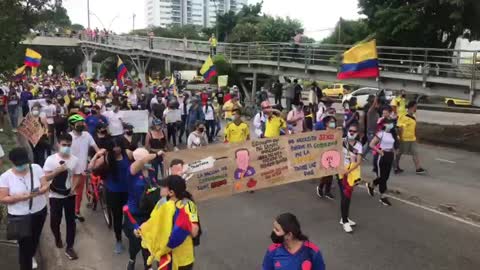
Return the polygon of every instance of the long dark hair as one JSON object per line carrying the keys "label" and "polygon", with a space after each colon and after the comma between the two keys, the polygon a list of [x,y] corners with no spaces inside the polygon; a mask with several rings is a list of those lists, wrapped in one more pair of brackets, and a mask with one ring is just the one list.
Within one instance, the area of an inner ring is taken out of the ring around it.
{"label": "long dark hair", "polygon": [[120,147],[122,156],[124,158],[127,156],[126,151],[126,147],[121,138],[114,138],[110,140],[110,142],[107,147],[107,162],[109,171],[113,177],[113,181],[118,181],[119,176],[118,173],[118,161],[115,156],[114,150],[112,150],[116,147]]}
{"label": "long dark hair", "polygon": [[175,175],[171,175],[166,178],[165,179],[166,186],[175,193],[175,195],[179,201],[180,200],[187,199],[193,202],[193,197],[191,193],[186,190],[186,181],[181,176]]}
{"label": "long dark hair", "polygon": [[285,233],[285,234],[292,233],[293,237],[301,241],[308,241],[308,237],[302,233],[300,224],[296,216],[290,213],[284,213],[280,215],[274,220],[282,227],[282,228]]}

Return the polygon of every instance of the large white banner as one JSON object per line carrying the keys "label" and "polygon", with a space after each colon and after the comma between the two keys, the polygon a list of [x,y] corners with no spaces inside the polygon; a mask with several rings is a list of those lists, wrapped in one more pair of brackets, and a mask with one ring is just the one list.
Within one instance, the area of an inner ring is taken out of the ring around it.
{"label": "large white banner", "polygon": [[122,121],[129,124],[133,125],[134,129],[134,133],[147,133],[148,131],[148,124],[149,114],[147,110],[143,110],[131,111],[123,110],[125,111],[121,111],[122,115]]}

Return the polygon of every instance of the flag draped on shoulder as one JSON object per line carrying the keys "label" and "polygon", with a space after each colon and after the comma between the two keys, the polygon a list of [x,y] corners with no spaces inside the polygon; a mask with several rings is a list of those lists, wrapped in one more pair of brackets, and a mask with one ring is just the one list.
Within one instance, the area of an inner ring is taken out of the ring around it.
{"label": "flag draped on shoulder", "polygon": [[212,56],[208,56],[200,71],[206,83],[207,81],[207,84],[210,80],[212,78],[217,75],[218,75],[216,68],[211,57]]}
{"label": "flag draped on shoulder", "polygon": [[343,55],[343,59],[340,71],[337,76],[338,79],[363,78],[379,77],[379,66],[377,50],[376,45],[376,40],[372,40],[372,41],[361,43],[353,47],[346,51]]}
{"label": "flag draped on shoulder", "polygon": [[37,52],[31,49],[27,48],[26,51],[26,53],[24,61],[25,66],[35,68],[39,67],[41,62],[42,55],[41,55]]}
{"label": "flag draped on shoulder", "polygon": [[123,80],[127,72],[127,69],[125,65],[119,56],[116,57],[118,57],[117,66],[117,84],[119,88],[123,88],[124,84],[124,82]]}

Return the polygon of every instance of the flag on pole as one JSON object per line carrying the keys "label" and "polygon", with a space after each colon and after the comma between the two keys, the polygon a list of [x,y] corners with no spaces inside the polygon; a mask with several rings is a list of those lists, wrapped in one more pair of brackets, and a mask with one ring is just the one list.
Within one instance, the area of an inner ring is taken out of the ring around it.
{"label": "flag on pole", "polygon": [[35,68],[40,66],[40,64],[42,56],[37,52],[31,49],[27,48],[24,62],[25,66],[32,67],[32,68],[35,67]]}
{"label": "flag on pole", "polygon": [[24,64],[23,66],[17,69],[16,70],[14,73],[13,80],[16,81],[22,80],[25,75],[26,71],[25,72],[26,67]]}
{"label": "flag on pole", "polygon": [[216,72],[216,68],[211,57],[212,56],[208,56],[200,71],[200,72],[203,76],[204,80],[208,83],[210,80],[210,79],[219,74]]}
{"label": "flag on pole", "polygon": [[347,51],[343,55],[343,60],[337,78],[341,80],[345,79],[356,78],[364,78],[379,77],[379,67],[377,50],[376,45],[376,40],[371,40],[373,41],[361,43],[353,47]]}
{"label": "flag on pole", "polygon": [[173,73],[171,76],[170,84],[169,82],[169,87],[173,94],[173,95],[177,97],[178,95],[178,93],[176,85],[176,79]]}
{"label": "flag on pole", "polygon": [[126,67],[123,62],[119,56],[116,57],[118,57],[117,66],[117,84],[119,88],[123,88],[124,84],[123,79],[124,78],[126,73],[128,72]]}

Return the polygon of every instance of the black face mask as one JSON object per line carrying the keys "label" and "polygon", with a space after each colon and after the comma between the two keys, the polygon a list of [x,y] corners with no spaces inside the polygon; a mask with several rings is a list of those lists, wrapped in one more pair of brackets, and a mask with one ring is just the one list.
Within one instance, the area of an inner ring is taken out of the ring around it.
{"label": "black face mask", "polygon": [[133,135],[133,131],[129,131],[131,130],[124,132],[129,136]]}
{"label": "black face mask", "polygon": [[278,236],[273,230],[270,236],[271,239],[273,243],[278,244],[280,244],[284,242],[284,235],[280,236]]}
{"label": "black face mask", "polygon": [[204,131],[204,128],[200,128],[197,130],[201,133],[205,132]]}
{"label": "black face mask", "polygon": [[75,126],[75,131],[79,132],[83,132],[85,130],[85,126],[81,125],[82,126]]}
{"label": "black face mask", "polygon": [[106,134],[109,132],[106,130],[100,130],[100,133],[102,134]]}

